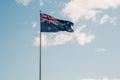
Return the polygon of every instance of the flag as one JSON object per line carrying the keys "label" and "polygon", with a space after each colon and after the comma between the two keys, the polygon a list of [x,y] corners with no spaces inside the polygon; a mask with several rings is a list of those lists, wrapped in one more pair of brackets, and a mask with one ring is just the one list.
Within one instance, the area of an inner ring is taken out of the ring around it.
{"label": "flag", "polygon": [[69,21],[57,19],[49,15],[42,13],[40,13],[40,20],[41,28],[41,32],[57,32],[62,31],[73,32],[73,29],[70,27],[73,26],[73,23]]}

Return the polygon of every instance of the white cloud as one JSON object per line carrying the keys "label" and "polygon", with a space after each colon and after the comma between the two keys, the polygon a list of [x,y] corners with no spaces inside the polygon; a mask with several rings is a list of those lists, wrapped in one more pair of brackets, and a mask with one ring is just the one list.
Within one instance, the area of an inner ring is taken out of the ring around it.
{"label": "white cloud", "polygon": [[81,33],[77,35],[77,40],[80,45],[85,45],[87,43],[91,43],[92,39],[93,41],[95,37],[94,35],[89,35],[85,33]]}
{"label": "white cloud", "polygon": [[30,0],[16,0],[16,2],[25,6],[30,5],[28,4],[32,1]]}
{"label": "white cloud", "polygon": [[36,37],[33,43],[35,46],[39,46],[40,44],[40,38],[38,37]]}
{"label": "white cloud", "polygon": [[44,5],[43,1],[40,0],[40,6],[42,7]]}
{"label": "white cloud", "polygon": [[47,36],[43,34],[41,36],[41,46],[46,46],[47,44]]}
{"label": "white cloud", "polygon": [[76,22],[81,18],[83,18],[87,20],[94,18],[97,14],[102,12],[102,11],[107,9],[110,8],[118,8],[120,5],[120,0],[71,0],[70,2],[66,3],[64,9],[63,7],[62,13],[73,21]]}
{"label": "white cloud", "polygon": [[[42,34],[42,39],[41,37],[42,41],[41,39],[42,42],[41,45],[44,46],[52,46],[65,44],[71,41],[76,41],[82,46],[86,44],[90,43],[94,40],[95,36],[94,35],[83,32],[82,31],[85,27],[86,26],[82,26],[77,29],[72,33],[67,33],[69,32],[63,33],[49,33],[48,35],[44,34]],[[38,40],[38,36],[36,39],[35,37],[34,44],[38,46],[39,45],[41,44],[39,43],[40,41],[39,42],[40,38]]]}
{"label": "white cloud", "polygon": [[32,27],[36,27],[37,26],[37,22],[31,22],[32,26]]}
{"label": "white cloud", "polygon": [[80,45],[84,45],[88,43],[91,43],[95,38],[95,36],[94,35],[83,32],[81,31],[87,26],[84,25],[80,27],[75,31],[74,36],[75,36],[77,41]]}
{"label": "white cloud", "polygon": [[[46,46],[47,44],[47,42],[46,35],[42,34],[41,37],[41,46]],[[40,46],[40,36],[36,36],[38,37],[35,37],[33,44],[36,46]]]}
{"label": "white cloud", "polygon": [[[70,40],[72,40],[72,36],[69,35],[69,34],[58,34],[58,35],[56,33],[49,33],[49,36],[47,36],[46,34],[43,34],[41,35],[41,46],[46,47],[46,46],[55,46],[55,45],[61,45],[61,44],[64,44],[70,41]],[[35,46],[37,46],[40,45],[40,37],[37,37],[35,38],[34,43]],[[50,36],[50,37],[49,36]],[[39,39],[38,38],[39,38]],[[39,42],[38,42],[39,41]]]}
{"label": "white cloud", "polygon": [[116,25],[116,17],[111,17],[108,15],[104,15],[100,20],[100,24],[105,24],[103,23],[110,22],[112,24]]}
{"label": "white cloud", "polygon": [[72,34],[61,34],[57,36],[55,36],[54,41],[52,44],[54,45],[58,45],[63,44],[70,41],[71,39],[72,41],[72,36],[73,38]]}

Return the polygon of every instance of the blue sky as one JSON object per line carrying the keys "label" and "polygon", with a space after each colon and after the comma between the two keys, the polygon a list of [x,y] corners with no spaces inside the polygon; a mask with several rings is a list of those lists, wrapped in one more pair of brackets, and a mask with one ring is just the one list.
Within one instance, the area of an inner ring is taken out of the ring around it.
{"label": "blue sky", "polygon": [[73,25],[74,32],[72,33],[65,32],[51,33],[50,34],[46,33],[42,33],[42,80],[116,80],[120,79],[120,63],[119,65],[120,57],[120,42],[119,44],[120,38],[119,36],[120,32],[120,14],[119,16],[120,10],[120,0],[108,0],[110,1],[104,0],[99,1],[97,0],[60,0],[62,1],[56,0],[18,0],[0,0],[0,11],[1,9],[0,16],[0,34],[1,38],[0,43],[0,80],[38,80],[39,72],[39,24],[39,10],[42,10],[42,12],[50,15],[57,18],[62,19],[68,20],[74,22],[74,27]]}

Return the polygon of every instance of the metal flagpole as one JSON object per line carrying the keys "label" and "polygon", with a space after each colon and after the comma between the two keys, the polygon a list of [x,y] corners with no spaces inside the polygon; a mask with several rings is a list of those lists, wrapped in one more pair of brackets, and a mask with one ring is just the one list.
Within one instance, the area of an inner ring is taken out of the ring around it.
{"label": "metal flagpole", "polygon": [[[39,80],[41,80],[41,67],[42,69],[41,65],[42,67],[41,62],[42,62],[41,55],[41,21],[40,24],[40,56],[39,54],[40,58],[39,61],[40,59],[39,68]],[[40,13],[41,15],[41,10]],[[41,17],[40,16],[40,18],[41,18]]]}

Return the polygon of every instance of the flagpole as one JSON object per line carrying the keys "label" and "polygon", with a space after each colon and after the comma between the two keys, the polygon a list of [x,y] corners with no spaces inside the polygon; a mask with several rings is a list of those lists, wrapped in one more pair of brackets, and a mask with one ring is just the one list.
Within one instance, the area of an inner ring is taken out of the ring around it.
{"label": "flagpole", "polygon": [[[41,67],[42,69],[41,65],[42,67],[41,62],[42,62],[41,55],[41,21],[40,24],[40,56],[39,54],[40,58],[39,61],[40,59],[39,63],[40,61],[39,66],[39,80],[41,80]],[[40,13],[41,15],[41,11],[40,9]]]}

